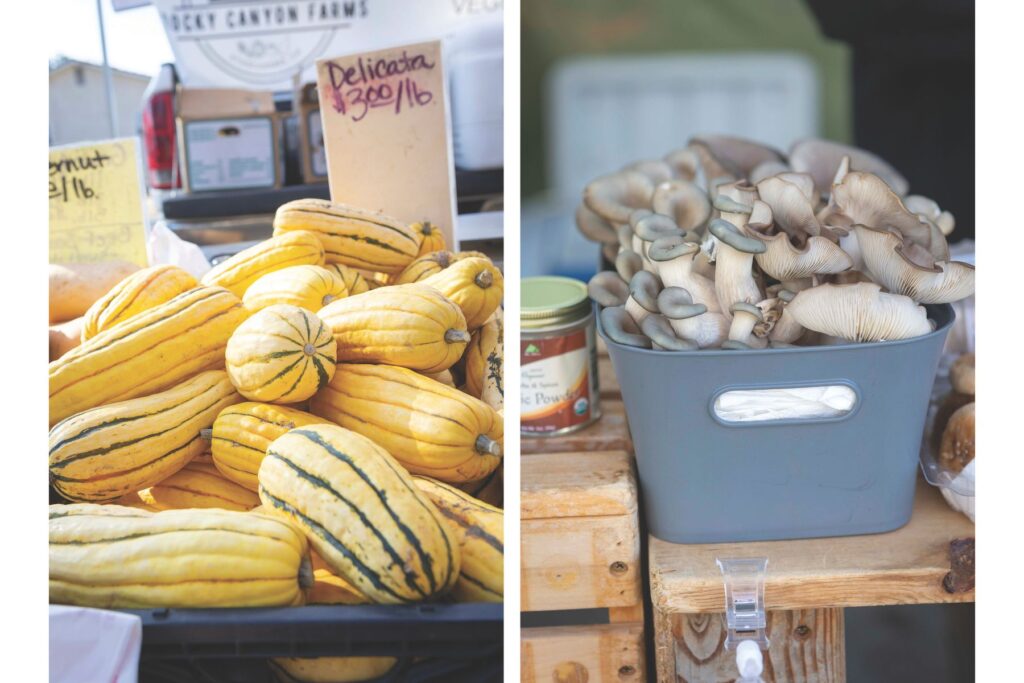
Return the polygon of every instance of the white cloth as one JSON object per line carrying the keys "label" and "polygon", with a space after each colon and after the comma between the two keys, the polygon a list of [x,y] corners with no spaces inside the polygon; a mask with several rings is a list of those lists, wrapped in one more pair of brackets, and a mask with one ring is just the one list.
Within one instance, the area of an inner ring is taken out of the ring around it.
{"label": "white cloth", "polygon": [[142,638],[141,618],[135,615],[96,609],[54,605],[49,607],[49,683],[137,683],[138,667]]}
{"label": "white cloth", "polygon": [[198,245],[184,240],[167,227],[164,221],[156,221],[151,229],[148,244],[149,256],[151,265],[168,264],[180,267],[198,279],[212,268]]}
{"label": "white cloth", "polygon": [[843,385],[749,390],[734,390],[725,392],[716,399],[714,409],[717,416],[723,420],[732,422],[770,421],[774,420],[835,417],[850,411],[856,402],[856,394],[850,387]]}

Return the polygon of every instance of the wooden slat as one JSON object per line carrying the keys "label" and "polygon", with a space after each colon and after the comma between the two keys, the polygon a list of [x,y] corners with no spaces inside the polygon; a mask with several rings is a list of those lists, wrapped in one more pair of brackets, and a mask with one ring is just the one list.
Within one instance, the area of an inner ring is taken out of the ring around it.
{"label": "wooden slat", "polygon": [[584,429],[560,436],[546,437],[531,437],[523,436],[520,441],[520,449],[522,454],[585,451],[599,451],[622,450],[632,452],[632,443],[629,435],[624,406],[620,400],[602,401],[602,416],[593,424]]}
{"label": "wooden slat", "polygon": [[974,538],[974,525],[961,514],[950,509],[936,489],[919,480],[912,519],[904,528],[883,534],[790,541],[692,545],[670,544],[651,537],[649,545],[652,602],[659,612],[701,613],[720,612],[723,607],[722,577],[715,563],[715,557],[769,557],[766,585],[766,605],[769,610],[785,610],[878,605],[959,602],[974,601],[973,581],[959,592],[947,592],[943,583],[950,570],[950,543],[956,539]]}
{"label": "wooden slat", "polygon": [[625,450],[590,453],[565,453],[526,455],[521,458],[521,516],[523,520],[531,519],[620,515],[635,515],[637,508],[637,491],[632,459]]}
{"label": "wooden slat", "polygon": [[643,628],[642,624],[616,624],[535,628],[523,629],[521,651],[521,681],[528,683],[640,683],[646,680],[645,670]]}
{"label": "wooden slat", "polygon": [[620,386],[609,357],[607,356],[599,356],[598,360],[599,392],[602,401],[609,400],[621,400],[621,395]]}
{"label": "wooden slat", "polygon": [[[770,647],[765,654],[763,679],[772,683],[843,683],[845,679],[845,653],[843,615],[842,609],[827,609],[769,612],[767,630]],[[674,681],[678,683],[730,683],[737,678],[735,651],[725,650],[726,624],[721,614],[658,614],[655,620],[656,665],[659,681]]]}
{"label": "wooden slat", "polygon": [[642,600],[639,526],[636,514],[611,516],[521,520],[521,574],[520,607],[522,611],[539,611],[631,606]]}

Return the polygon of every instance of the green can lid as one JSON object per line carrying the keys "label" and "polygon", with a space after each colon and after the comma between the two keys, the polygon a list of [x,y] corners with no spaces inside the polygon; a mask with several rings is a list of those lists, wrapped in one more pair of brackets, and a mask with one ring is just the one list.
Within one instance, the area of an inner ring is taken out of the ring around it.
{"label": "green can lid", "polygon": [[520,317],[523,327],[537,327],[569,322],[586,317],[592,311],[586,283],[571,278],[556,276],[525,277],[521,281]]}

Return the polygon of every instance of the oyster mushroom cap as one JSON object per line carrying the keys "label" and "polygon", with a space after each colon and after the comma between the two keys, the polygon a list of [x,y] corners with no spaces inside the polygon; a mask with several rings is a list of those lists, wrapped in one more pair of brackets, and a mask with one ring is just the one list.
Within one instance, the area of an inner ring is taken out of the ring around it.
{"label": "oyster mushroom cap", "polygon": [[588,296],[602,307],[619,306],[624,305],[629,295],[629,285],[614,271],[600,271],[591,278],[588,283]]}
{"label": "oyster mushroom cap", "polygon": [[707,307],[703,304],[694,303],[691,295],[686,289],[679,287],[666,287],[658,293],[657,301],[658,309],[666,318],[681,320],[701,315],[707,312]]}
{"label": "oyster mushroom cap", "polygon": [[751,170],[748,176],[749,182],[755,185],[759,182],[769,177],[781,174],[792,170],[790,166],[784,162],[772,160],[769,160],[761,163]]}
{"label": "oyster mushroom cap", "polygon": [[809,174],[789,171],[777,174],[774,177],[796,186],[813,207],[818,204],[821,195],[817,193],[813,179]]}
{"label": "oyster mushroom cap", "polygon": [[617,224],[628,222],[631,213],[635,208],[648,208],[656,185],[645,174],[632,170],[624,170],[615,173],[602,176],[590,182],[584,189],[583,198],[585,205],[591,210],[610,223]]}
{"label": "oyster mushroom cap", "polygon": [[948,245],[943,234],[937,227],[924,221],[905,207],[899,197],[877,176],[868,173],[852,171],[843,178],[842,182],[833,186],[830,203],[853,223],[880,229],[893,228],[907,241],[919,245],[928,251],[936,261],[947,261],[949,257]]}
{"label": "oyster mushroom cap", "polygon": [[649,257],[655,264],[670,261],[682,256],[692,256],[697,254],[701,248],[699,244],[687,239],[685,235],[677,235],[669,234],[660,237],[652,242],[648,250]]}
{"label": "oyster mushroom cap", "polygon": [[687,147],[671,151],[664,157],[664,161],[671,167],[676,177],[686,180],[692,180],[696,177],[700,162],[699,157],[695,151]]}
{"label": "oyster mushroom cap", "polygon": [[735,181],[721,184],[716,187],[714,197],[725,197],[745,206],[750,207],[754,201],[758,198],[756,186],[752,185],[745,178]]}
{"label": "oyster mushroom cap", "polygon": [[615,263],[616,271],[621,278],[627,282],[631,281],[636,273],[643,271],[643,261],[639,254],[629,249],[623,249],[616,254]]}
{"label": "oyster mushroom cap", "polygon": [[669,216],[657,213],[652,213],[640,218],[634,225],[634,234],[643,241],[651,243],[662,237],[671,236],[685,236],[685,230],[680,228],[674,220]]}
{"label": "oyster mushroom cap", "polygon": [[698,348],[694,343],[677,337],[668,320],[663,315],[653,314],[646,317],[640,325],[641,331],[651,340],[654,347],[663,350],[681,351],[688,350],[694,350]]}
{"label": "oyster mushroom cap", "polygon": [[763,254],[766,250],[766,246],[762,239],[742,234],[733,224],[721,219],[715,219],[709,226],[709,230],[713,236],[721,242],[740,252],[751,254]]}
{"label": "oyster mushroom cap", "polygon": [[668,162],[662,159],[649,159],[645,160],[640,160],[629,164],[622,169],[626,171],[634,171],[643,174],[653,183],[657,185],[673,178],[674,174],[672,167]]}
{"label": "oyster mushroom cap", "polygon": [[755,256],[756,261],[763,271],[775,279],[785,282],[793,281],[819,274],[831,274],[845,271],[853,266],[853,259],[836,244],[822,236],[810,236],[801,248],[794,246],[785,234],[778,233],[774,235],[759,235],[765,247],[764,253]]}
{"label": "oyster mushroom cap", "polygon": [[577,207],[575,214],[575,220],[578,230],[588,239],[595,242],[612,243],[617,240],[616,230],[609,222],[583,204]]}
{"label": "oyster mushroom cap", "polygon": [[871,283],[858,283],[849,285],[838,285],[826,284],[798,292],[785,309],[786,315],[790,315],[803,327],[819,333],[857,342],[872,342],[905,339],[927,334],[933,330],[925,309],[906,296],[882,292],[879,285]]}
{"label": "oyster mushroom cap", "polygon": [[638,271],[629,283],[629,295],[625,304],[625,310],[638,325],[650,314],[659,312],[657,300],[658,294],[663,289],[660,277],[648,271]]}
{"label": "oyster mushroom cap", "polygon": [[600,312],[601,323],[608,336],[617,343],[629,346],[644,348],[650,348],[651,344],[650,339],[641,333],[639,329],[623,307],[604,307]]}
{"label": "oyster mushroom cap", "polygon": [[832,141],[816,138],[806,138],[794,142],[789,151],[789,163],[793,170],[811,175],[814,181],[815,188],[819,195],[828,194],[830,186],[844,157],[849,157],[849,168],[854,171],[864,171],[877,175],[900,196],[905,195],[910,187],[905,177],[881,157],[862,149]]}
{"label": "oyster mushroom cap", "polygon": [[712,179],[728,175],[734,178],[747,178],[751,170],[767,161],[785,162],[781,152],[756,142],[737,137],[720,135],[702,135],[691,138],[690,145],[700,157],[701,165],[710,186]]}
{"label": "oyster mushroom cap", "polygon": [[786,234],[796,245],[802,245],[808,236],[817,236],[822,234],[821,226],[815,214],[813,205],[798,186],[777,176],[773,176],[762,181],[757,186],[760,199],[770,207],[773,221],[777,228]]}
{"label": "oyster mushroom cap", "polygon": [[670,217],[679,228],[687,231],[700,229],[705,225],[711,214],[711,206],[706,192],[696,184],[686,179],[674,179],[663,182],[657,186],[652,196],[651,203],[654,212]]}
{"label": "oyster mushroom cap", "polygon": [[937,225],[945,237],[955,229],[955,217],[948,211],[943,211],[936,201],[921,195],[908,195],[903,198],[904,206],[913,213]]}
{"label": "oyster mushroom cap", "polygon": [[971,264],[953,261],[938,261],[929,266],[927,262],[920,263],[927,254],[919,254],[914,261],[908,253],[908,245],[894,232],[858,225],[854,227],[866,267],[875,281],[891,292],[907,296],[917,302],[926,304],[949,303],[968,297],[974,293],[975,269]]}

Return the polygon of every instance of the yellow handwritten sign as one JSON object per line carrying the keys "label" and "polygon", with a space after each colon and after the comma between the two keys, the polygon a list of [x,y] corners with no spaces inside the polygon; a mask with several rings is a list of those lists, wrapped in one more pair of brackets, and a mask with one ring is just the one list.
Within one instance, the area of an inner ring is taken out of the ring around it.
{"label": "yellow handwritten sign", "polygon": [[383,213],[407,222],[430,222],[444,231],[447,243],[454,246],[455,186],[445,83],[440,42],[436,41],[322,60],[317,63],[319,97],[331,200]]}
{"label": "yellow handwritten sign", "polygon": [[49,154],[49,259],[51,263],[79,263],[112,260],[125,260],[144,267],[148,265],[139,148],[136,138],[123,138],[82,145],[51,148]]}

